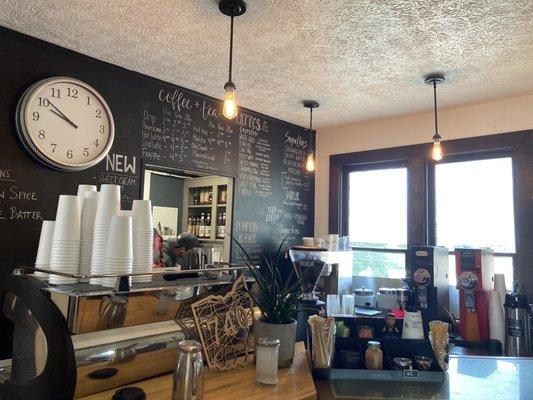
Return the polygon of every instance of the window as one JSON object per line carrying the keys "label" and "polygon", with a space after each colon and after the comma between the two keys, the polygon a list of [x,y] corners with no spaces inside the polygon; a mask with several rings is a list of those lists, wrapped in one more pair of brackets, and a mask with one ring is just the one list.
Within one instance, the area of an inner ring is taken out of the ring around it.
{"label": "window", "polygon": [[361,276],[373,276],[393,278],[399,278],[405,276],[405,253],[407,246],[407,167],[401,167],[391,168],[385,167],[374,169],[354,170],[348,171],[348,185],[349,189],[348,200],[348,232],[354,252],[353,274]]}
{"label": "window", "polygon": [[[435,166],[435,219],[436,243],[453,251],[454,247],[489,247],[495,251],[495,273],[505,273],[508,288],[511,289],[513,278],[513,258],[515,254],[515,238],[513,188],[513,169],[511,156],[494,158],[451,162],[440,163]],[[450,256],[450,280],[455,281],[455,265],[454,258]]]}

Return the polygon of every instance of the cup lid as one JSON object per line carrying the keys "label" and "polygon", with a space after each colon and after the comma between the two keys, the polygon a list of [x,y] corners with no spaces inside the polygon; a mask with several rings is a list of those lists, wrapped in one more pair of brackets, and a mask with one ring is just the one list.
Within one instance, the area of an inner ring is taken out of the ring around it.
{"label": "cup lid", "polygon": [[368,347],[373,348],[380,348],[380,342],[376,341],[369,341],[368,343]]}

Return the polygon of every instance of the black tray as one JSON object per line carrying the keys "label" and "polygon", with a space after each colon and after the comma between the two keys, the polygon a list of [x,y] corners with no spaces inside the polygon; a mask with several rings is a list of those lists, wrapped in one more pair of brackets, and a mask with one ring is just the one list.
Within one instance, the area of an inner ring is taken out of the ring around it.
{"label": "black tray", "polygon": [[[335,337],[335,353],[333,361],[333,368],[313,368],[313,377],[317,379],[340,380],[360,380],[426,382],[443,382],[445,376],[436,359],[429,340],[400,339],[395,337],[380,337],[381,329],[384,324],[383,319],[371,318],[371,322],[365,318],[357,318],[357,322],[352,318],[339,318],[338,320],[344,320],[346,325],[352,327],[349,338]],[[383,370],[366,370],[364,355],[369,340],[380,341],[383,354]],[[363,369],[352,369],[340,368],[337,356],[341,350],[353,350],[359,352]],[[355,325],[372,326],[377,336],[373,339],[361,339],[354,337],[356,333]],[[404,371],[394,370],[392,360],[396,357],[404,357],[412,360],[413,369]],[[425,356],[434,359],[429,371],[418,371],[415,356]],[[309,345],[308,349],[311,361],[312,359],[311,350],[313,346]]]}

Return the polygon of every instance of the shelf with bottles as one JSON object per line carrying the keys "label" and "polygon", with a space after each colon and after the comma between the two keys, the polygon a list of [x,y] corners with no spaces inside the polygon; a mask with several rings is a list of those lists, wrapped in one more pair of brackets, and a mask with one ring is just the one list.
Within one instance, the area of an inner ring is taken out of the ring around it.
{"label": "shelf with bottles", "polygon": [[187,231],[195,235],[200,239],[210,239],[214,236],[212,232],[213,228],[211,218],[211,212],[203,212],[197,211],[194,213],[190,213],[187,220]]}
{"label": "shelf with bottles", "polygon": [[213,202],[213,186],[202,186],[200,187],[195,187],[190,189],[189,207],[210,207]]}

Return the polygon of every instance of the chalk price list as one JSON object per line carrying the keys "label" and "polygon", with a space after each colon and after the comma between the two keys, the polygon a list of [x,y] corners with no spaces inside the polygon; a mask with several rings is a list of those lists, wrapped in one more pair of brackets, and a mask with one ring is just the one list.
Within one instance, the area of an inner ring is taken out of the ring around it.
{"label": "chalk price list", "polygon": [[39,198],[37,192],[25,189],[19,187],[11,169],[0,169],[0,222],[7,220],[30,221],[42,221],[41,211],[36,208]]}

